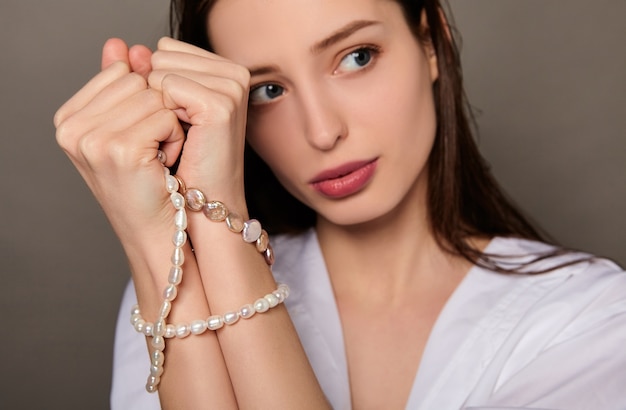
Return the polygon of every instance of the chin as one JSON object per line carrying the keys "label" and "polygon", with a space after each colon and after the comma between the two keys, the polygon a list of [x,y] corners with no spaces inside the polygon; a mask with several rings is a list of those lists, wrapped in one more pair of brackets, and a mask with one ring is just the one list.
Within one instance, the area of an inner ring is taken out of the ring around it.
{"label": "chin", "polygon": [[357,201],[355,197],[355,201],[339,201],[333,204],[329,207],[319,207],[317,212],[320,218],[334,225],[344,227],[363,227],[370,224],[376,225],[392,217],[393,217],[395,207],[388,198],[386,201],[374,200],[363,198]]}

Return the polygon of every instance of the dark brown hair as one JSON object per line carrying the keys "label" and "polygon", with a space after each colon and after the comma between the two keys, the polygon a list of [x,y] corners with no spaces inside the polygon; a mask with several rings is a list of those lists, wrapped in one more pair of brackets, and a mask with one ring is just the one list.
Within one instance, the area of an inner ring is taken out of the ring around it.
{"label": "dark brown hair", "polygon": [[[395,0],[402,6],[405,17],[418,41],[432,44],[437,56],[439,76],[433,87],[437,116],[437,135],[429,158],[428,209],[432,231],[441,247],[483,267],[504,272],[518,272],[519,268],[508,269],[496,262],[492,255],[487,255],[472,246],[467,240],[472,237],[506,236],[545,241],[545,237],[508,199],[496,182],[475,143],[473,129],[473,117],[464,93],[459,53],[449,20],[439,0]],[[246,193],[250,214],[262,220],[270,233],[296,233],[314,226],[316,221],[315,212],[288,193],[277,180],[269,168],[251,148],[247,147],[245,158]],[[172,36],[211,51],[207,31],[207,16],[215,0],[171,0],[171,20]],[[533,262],[564,252],[560,247],[557,251],[537,255]],[[428,28],[420,25],[422,10],[427,15]],[[532,272],[541,273],[551,268]]]}

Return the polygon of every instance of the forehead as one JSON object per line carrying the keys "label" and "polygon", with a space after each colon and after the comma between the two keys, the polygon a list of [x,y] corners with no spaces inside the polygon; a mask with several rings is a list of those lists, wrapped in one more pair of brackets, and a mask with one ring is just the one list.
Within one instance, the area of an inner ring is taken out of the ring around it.
{"label": "forehead", "polygon": [[218,54],[244,65],[254,64],[261,60],[271,59],[271,50],[280,50],[286,52],[306,49],[351,22],[361,20],[376,21],[386,25],[398,24],[398,16],[402,16],[399,5],[393,0],[222,0],[216,2],[208,17],[208,35],[213,48]]}

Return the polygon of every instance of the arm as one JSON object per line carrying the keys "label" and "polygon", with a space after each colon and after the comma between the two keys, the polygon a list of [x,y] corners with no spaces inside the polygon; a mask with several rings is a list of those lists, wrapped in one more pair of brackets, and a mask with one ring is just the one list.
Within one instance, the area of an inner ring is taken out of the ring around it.
{"label": "arm", "polygon": [[[141,74],[131,72],[128,57],[107,66],[65,104],[59,110],[55,116],[58,142],[68,155],[101,205],[125,249],[137,288],[138,299],[147,319],[152,319],[159,306],[166,281],[172,247],[171,243],[173,210],[164,188],[163,166],[156,160],[156,149],[161,147],[173,161],[181,150],[184,134],[176,116],[164,107],[161,93],[148,88],[146,80]],[[194,370],[203,369],[205,382],[200,390],[191,383],[177,393],[177,408],[197,408],[202,395],[221,408],[237,408],[225,365],[215,335],[209,333],[188,342],[198,353],[193,356]],[[199,284],[200,279],[195,261],[187,246],[186,279],[171,320],[208,315],[208,304]],[[189,371],[174,364],[184,363],[186,350],[179,350],[175,341],[167,348],[171,363],[164,378],[184,378]],[[168,398],[167,389],[167,380],[164,384],[164,396]],[[146,359],[146,377],[149,363]]]}
{"label": "arm", "polygon": [[[61,108],[55,117],[58,141],[68,154],[100,203],[121,241],[129,260],[140,306],[147,320],[153,320],[160,305],[170,264],[173,209],[164,189],[162,165],[156,160],[157,149],[163,149],[169,159],[166,165],[171,165],[186,144],[177,172],[188,184],[201,189],[243,215],[247,214],[243,190],[243,148],[249,74],[246,70],[205,51],[165,38],[160,43],[145,78],[131,70],[140,65],[130,60],[116,62],[107,67]],[[321,408],[327,405],[284,307],[278,307],[268,314],[258,315],[244,323],[180,340],[168,339],[165,372],[161,378],[160,398],[164,408],[200,408],[209,403],[220,408],[252,407]],[[221,224],[210,222],[200,214],[190,213],[188,233],[197,251],[194,257],[189,246],[185,246],[184,280],[167,323],[206,318],[212,312],[221,314],[251,302],[275,289],[270,271],[252,245],[245,243]],[[190,125],[186,138],[179,121]]]}
{"label": "arm", "polygon": [[[153,67],[149,80],[151,87],[163,91],[165,106],[175,111],[182,121],[190,124],[183,154],[177,174],[182,177],[188,187],[198,188],[212,199],[218,200],[247,219],[247,211],[243,186],[243,152],[249,77],[247,70],[217,56],[192,46],[167,38],[161,40],[152,61]],[[240,408],[324,408],[327,404],[285,309],[282,305],[269,312],[218,330],[217,336],[235,394]],[[221,314],[252,302],[275,289],[276,285],[267,265],[253,244],[245,243],[240,235],[229,231],[225,224],[210,221],[201,213],[189,211],[189,236],[194,245],[204,293],[214,314]]]}

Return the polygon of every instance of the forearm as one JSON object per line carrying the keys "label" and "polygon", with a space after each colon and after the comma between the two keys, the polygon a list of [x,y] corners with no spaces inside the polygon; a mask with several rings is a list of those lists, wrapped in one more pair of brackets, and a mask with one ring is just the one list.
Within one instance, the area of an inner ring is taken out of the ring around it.
{"label": "forearm", "polygon": [[[281,304],[265,313],[255,315],[251,319],[243,320],[232,326],[225,326],[216,332],[222,352],[240,408],[277,408],[322,409],[328,405],[305,354],[286,309]],[[229,231],[224,223],[211,222],[200,213],[189,213],[189,231],[194,244],[205,293],[213,312],[218,314],[235,310],[243,305],[251,303],[276,289],[276,284],[266,263],[253,244],[245,243],[240,235]]]}
{"label": "forearm", "polygon": [[[233,391],[217,338],[214,332],[206,332],[201,335],[196,335],[179,338],[175,337],[166,339],[164,371],[159,384],[159,397],[163,408],[190,409],[205,408],[209,402],[212,408],[227,409],[237,407]],[[163,291],[168,284],[168,273],[171,265],[170,256],[173,250],[169,235],[160,234],[153,240],[148,242],[150,250],[127,249],[140,309],[145,320],[154,323],[164,298]],[[184,279],[178,287],[178,293],[172,304],[172,308],[166,322],[170,324],[188,323],[196,319],[209,317],[211,313],[204,293],[196,261],[188,244],[184,247],[185,261],[183,265]],[[151,344],[153,338],[149,335],[146,339],[150,355],[155,350]],[[150,360],[146,360],[146,378],[148,377]]]}

